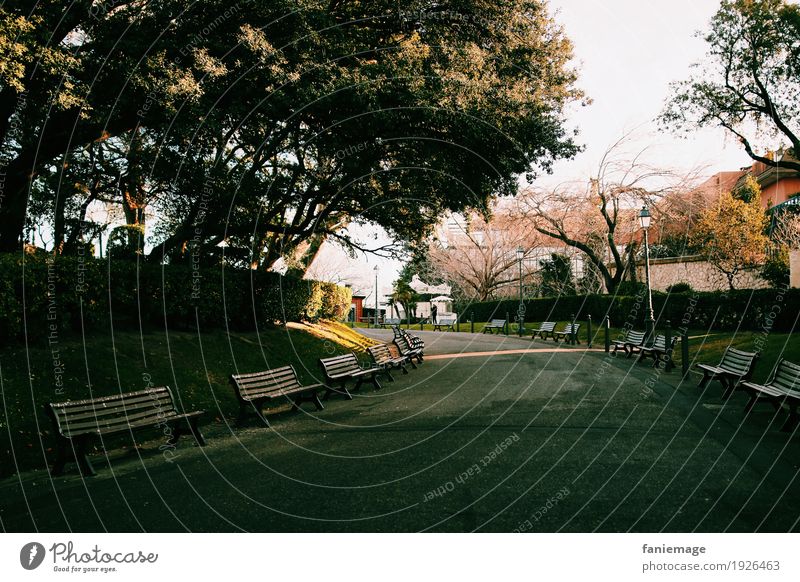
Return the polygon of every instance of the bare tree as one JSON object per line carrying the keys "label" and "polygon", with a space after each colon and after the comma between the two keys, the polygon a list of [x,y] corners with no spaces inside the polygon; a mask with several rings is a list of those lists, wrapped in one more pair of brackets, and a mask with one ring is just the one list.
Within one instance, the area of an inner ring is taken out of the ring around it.
{"label": "bare tree", "polygon": [[586,183],[565,183],[551,189],[529,189],[522,192],[517,201],[517,212],[538,232],[582,252],[591,265],[599,272],[609,293],[614,293],[635,259],[640,233],[638,213],[642,205],[648,205],[658,217],[670,212],[670,205],[657,203],[691,189],[697,175],[697,170],[685,175],[651,165],[645,161],[647,147],[630,156],[627,150],[632,140],[629,132],[605,151],[595,175]]}
{"label": "bare tree", "polygon": [[527,257],[539,246],[541,239],[528,221],[521,221],[505,209],[498,211],[489,220],[477,214],[468,215],[464,220],[450,220],[431,243],[428,252],[429,260],[433,269],[453,286],[455,294],[461,294],[466,299],[484,301],[502,294],[504,290],[512,291],[519,282],[517,248],[522,248]]}

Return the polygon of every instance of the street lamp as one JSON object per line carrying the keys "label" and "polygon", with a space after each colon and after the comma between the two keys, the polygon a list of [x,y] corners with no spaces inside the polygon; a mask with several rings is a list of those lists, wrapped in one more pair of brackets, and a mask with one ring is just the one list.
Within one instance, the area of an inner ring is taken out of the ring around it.
{"label": "street lamp", "polygon": [[648,310],[646,322],[646,335],[648,341],[652,341],[652,337],[654,332],[655,324],[652,300],[650,273],[648,230],[651,224],[651,215],[647,207],[643,206],[639,214],[639,221],[644,233],[645,265],[645,269],[647,289],[647,308]]}
{"label": "street lamp", "polygon": [[523,301],[523,287],[522,264],[525,252],[521,246],[518,246],[516,252],[516,256],[518,260],[519,270],[519,296],[518,319],[518,331],[520,338],[523,335],[525,307]]}
{"label": "street lamp", "polygon": [[375,328],[379,327],[378,326],[379,308],[378,283],[378,270],[379,270],[376,264],[374,268],[375,276]]}

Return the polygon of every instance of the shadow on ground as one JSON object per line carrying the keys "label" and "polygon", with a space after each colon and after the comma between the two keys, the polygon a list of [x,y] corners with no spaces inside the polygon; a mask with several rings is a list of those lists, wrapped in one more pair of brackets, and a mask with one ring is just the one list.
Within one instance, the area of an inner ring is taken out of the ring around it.
{"label": "shadow on ground", "polygon": [[[377,391],[365,387],[352,402],[333,397],[319,414],[308,405],[301,414],[278,413],[268,430],[254,420],[241,429],[218,424],[206,427],[207,448],[194,447],[189,438],[180,443],[174,462],[164,461],[154,440],[131,452],[113,451],[109,459],[96,459],[99,476],[83,480],[76,472],[51,480],[45,471],[31,472],[0,482],[0,524],[5,531],[581,531],[787,531],[799,529],[800,487],[797,480],[800,440],[779,430],[781,421],[768,406],[745,419],[743,394],[723,404],[718,384],[700,392],[693,374],[683,383],[677,370],[667,374],[581,347],[551,351],[555,344],[511,338],[425,332],[428,353],[443,356],[465,352],[499,351],[492,355],[432,359]],[[391,331],[364,330],[377,339],[390,337]],[[530,347],[541,351],[527,353],[501,353]]]}

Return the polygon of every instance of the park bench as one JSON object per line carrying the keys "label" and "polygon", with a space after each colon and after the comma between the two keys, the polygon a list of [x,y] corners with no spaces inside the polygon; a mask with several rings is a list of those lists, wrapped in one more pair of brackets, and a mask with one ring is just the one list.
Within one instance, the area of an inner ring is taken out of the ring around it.
{"label": "park bench", "polygon": [[574,339],[575,343],[580,343],[578,339],[578,334],[581,324],[579,323],[567,323],[562,330],[553,332],[552,335],[555,341],[558,342],[560,338],[566,341],[571,341]]}
{"label": "park bench", "polygon": [[639,350],[644,343],[646,332],[642,332],[629,329],[626,332],[622,340],[616,340],[613,342],[614,348],[613,352],[616,353],[620,348],[626,353],[626,357],[630,358],[634,352]]}
{"label": "park bench", "polygon": [[434,331],[442,331],[443,326],[451,331],[455,331],[456,318],[452,318],[439,318],[435,324],[434,322]]}
{"label": "park bench", "polygon": [[385,329],[387,326],[396,327],[394,326],[399,326],[401,323],[401,319],[399,318],[386,318],[380,323],[380,327]]}
{"label": "park bench", "polygon": [[313,402],[318,410],[322,410],[323,406],[318,397],[317,391],[323,386],[319,384],[302,386],[293,367],[289,365],[283,367],[254,373],[231,375],[230,380],[240,407],[238,421],[240,425],[246,417],[248,410],[252,410],[269,426],[268,422],[263,413],[263,407],[267,402],[278,399],[292,402],[292,410],[297,411],[301,403],[305,401]]}
{"label": "park bench", "polygon": [[751,377],[756,363],[759,357],[759,353],[746,352],[728,346],[725,351],[719,365],[715,366],[703,364],[697,364],[698,368],[703,371],[704,376],[698,385],[699,389],[705,387],[711,380],[716,379],[721,383],[724,389],[723,398],[729,397],[741,381],[749,381]]}
{"label": "park bench", "polygon": [[404,330],[403,334],[412,350],[415,350],[419,352],[419,358],[421,362],[424,357],[424,352],[425,344],[423,340],[419,337]]}
{"label": "park bench", "polygon": [[671,357],[678,338],[674,336],[670,338],[669,346],[667,346],[666,335],[660,334],[655,337],[653,344],[648,346],[642,345],[638,348],[640,352],[636,362],[638,362],[646,357],[650,357],[654,359],[653,367],[657,367],[661,361],[665,362],[668,369],[671,364]]}
{"label": "park bench", "polygon": [[483,327],[483,333],[489,332],[491,333],[495,333],[494,330],[499,334],[505,330],[507,324],[507,320],[503,319],[493,319]]}
{"label": "park bench", "polygon": [[394,342],[398,349],[401,356],[405,358],[408,363],[412,365],[416,370],[417,366],[415,360],[419,363],[422,363],[423,359],[423,354],[421,348],[413,348],[405,336],[401,334],[401,336],[394,338]]}
{"label": "park bench", "polygon": [[747,381],[742,382],[742,386],[748,391],[751,397],[745,408],[746,412],[750,412],[761,397],[770,402],[778,411],[785,402],[789,410],[789,416],[781,430],[789,432],[794,430],[798,423],[797,407],[800,402],[800,365],[792,363],[784,359],[780,359],[777,364],[769,380],[763,385]]}
{"label": "park bench", "polygon": [[402,370],[403,374],[407,374],[406,363],[407,359],[399,355],[393,355],[388,344],[381,344],[368,347],[367,350],[376,366],[381,369],[386,374],[390,381],[394,380],[391,374],[391,369],[398,368]]}
{"label": "park bench", "polygon": [[556,326],[556,322],[542,322],[537,329],[533,330],[531,338],[532,340],[536,338],[537,334],[538,334],[541,340],[546,340],[548,335],[551,337],[555,337],[553,336]]}
{"label": "park bench", "polygon": [[[376,389],[382,388],[377,379],[377,374],[382,371],[378,368],[362,368],[353,352],[343,355],[319,359],[318,361],[326,380],[326,392],[324,397],[326,401],[332,392],[341,392],[349,399],[353,399],[346,387],[346,383],[352,379],[356,382],[354,390],[358,390],[364,381],[371,382]],[[340,390],[336,390],[333,385],[340,384]]]}
{"label": "park bench", "polygon": [[87,446],[91,440],[119,434],[131,434],[135,431],[147,429],[159,429],[168,438],[167,445],[174,446],[182,434],[191,433],[199,446],[205,446],[205,441],[198,427],[198,421],[204,411],[181,413],[177,408],[172,392],[169,387],[164,386],[104,397],[47,404],[46,409],[53,422],[57,440],[57,457],[52,470],[53,475],[63,474],[68,452],[72,451],[83,476],[96,475],[87,454]]}

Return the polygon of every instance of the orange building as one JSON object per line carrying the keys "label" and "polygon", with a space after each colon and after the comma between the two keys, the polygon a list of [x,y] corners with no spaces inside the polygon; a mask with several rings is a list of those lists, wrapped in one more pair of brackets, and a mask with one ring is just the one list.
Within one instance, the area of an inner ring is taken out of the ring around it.
{"label": "orange building", "polygon": [[[743,185],[746,178],[753,175],[761,189],[761,205],[766,209],[779,205],[800,193],[800,172],[782,167],[775,167],[759,162],[754,162],[750,167],[746,167],[736,171],[719,172],[698,187],[697,191],[702,193],[709,201],[717,198],[722,192],[735,190]],[[788,158],[795,159],[791,152],[784,154],[784,159]],[[768,152],[767,157],[773,158],[774,152]]]}

